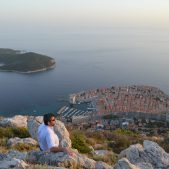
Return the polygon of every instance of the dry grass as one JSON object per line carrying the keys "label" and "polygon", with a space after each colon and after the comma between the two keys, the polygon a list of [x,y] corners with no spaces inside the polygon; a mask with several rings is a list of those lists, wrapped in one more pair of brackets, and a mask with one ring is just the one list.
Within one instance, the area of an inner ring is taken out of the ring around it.
{"label": "dry grass", "polygon": [[9,150],[5,147],[1,146],[0,147],[0,153],[4,153],[2,154],[8,153]]}
{"label": "dry grass", "polygon": [[40,149],[36,146],[35,146],[28,144],[19,143],[10,148],[12,149],[23,152],[26,152],[34,150],[38,150]]}
{"label": "dry grass", "polygon": [[46,165],[41,165],[35,164],[37,165],[31,165],[30,164],[29,169],[58,169],[55,167],[48,166]]}
{"label": "dry grass", "polygon": [[89,158],[91,158],[96,161],[102,161],[110,165],[114,165],[117,161],[117,155],[115,153],[111,152],[109,152],[109,153],[103,156],[101,155],[90,155]]}
{"label": "dry grass", "polygon": [[7,153],[9,151],[7,145],[7,138],[0,138],[0,153]]}

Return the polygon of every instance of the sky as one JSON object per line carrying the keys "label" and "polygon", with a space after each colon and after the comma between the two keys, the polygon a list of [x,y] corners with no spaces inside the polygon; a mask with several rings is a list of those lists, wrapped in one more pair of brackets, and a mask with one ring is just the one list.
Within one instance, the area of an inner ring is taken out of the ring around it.
{"label": "sky", "polygon": [[169,0],[11,0],[0,0],[0,19],[1,25],[7,26],[24,25],[37,25],[41,26],[48,25],[52,26],[61,25],[63,26],[68,25],[79,25],[88,26],[105,25],[109,26],[116,25],[128,25],[155,26],[159,26],[164,27],[169,26]]}

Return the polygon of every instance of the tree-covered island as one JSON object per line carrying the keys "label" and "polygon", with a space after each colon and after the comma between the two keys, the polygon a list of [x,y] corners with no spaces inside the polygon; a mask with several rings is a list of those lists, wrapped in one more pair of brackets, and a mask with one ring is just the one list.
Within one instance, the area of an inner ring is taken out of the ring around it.
{"label": "tree-covered island", "polygon": [[7,71],[23,73],[31,73],[43,71],[54,68],[55,66],[55,60],[52,58],[47,56],[32,52],[25,52],[17,50],[0,48],[0,71]]}

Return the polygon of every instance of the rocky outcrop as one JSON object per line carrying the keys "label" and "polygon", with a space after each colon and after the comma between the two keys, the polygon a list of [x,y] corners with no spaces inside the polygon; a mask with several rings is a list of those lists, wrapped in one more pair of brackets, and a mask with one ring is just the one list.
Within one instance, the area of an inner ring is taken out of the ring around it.
{"label": "rocky outcrop", "polygon": [[132,164],[127,160],[129,159],[124,158],[120,160],[119,160],[117,164],[115,165],[114,169],[141,169],[136,166]]}
{"label": "rocky outcrop", "polygon": [[[50,153],[39,151],[34,151],[27,153],[23,153],[16,151],[11,151],[7,154],[0,154],[0,169],[14,168],[15,169],[24,169],[29,168],[29,165],[37,164],[41,165],[45,165],[47,169],[49,165],[50,166],[54,166],[57,169],[103,169],[112,169],[114,168],[110,166],[103,162],[97,162],[91,159],[90,159],[83,155],[77,153],[77,152],[73,155],[75,156],[70,156],[62,152],[56,153]],[[26,161],[27,163],[24,162]]]}
{"label": "rocky outcrop", "polygon": [[[29,168],[28,164],[37,164],[58,167],[58,169],[67,169],[65,168],[76,169],[78,168],[83,169],[113,169],[113,167],[106,164],[107,163],[95,161],[85,156],[80,154],[76,151],[73,156],[71,156],[62,152],[55,153],[38,151],[32,151],[27,153],[23,153],[16,151],[9,151],[9,154],[4,154],[0,153],[0,169],[14,168],[15,169],[22,169]],[[114,169],[169,169],[169,154],[164,151],[157,143],[151,141],[145,140],[143,143],[143,145],[139,144],[132,145],[128,148],[120,153],[118,161],[114,167]],[[0,120],[0,126],[21,127],[26,127],[27,124],[30,135],[33,137],[31,138],[26,138],[22,139],[18,138],[12,138],[8,140],[8,145],[11,146],[21,143],[26,144],[37,145],[37,131],[39,126],[43,121],[43,116],[35,117],[31,116],[27,118],[26,116],[16,116],[12,118],[5,118]],[[60,140],[62,147],[71,147],[71,141],[69,137],[69,134],[63,123],[57,120],[54,129]],[[104,156],[109,152],[106,150],[96,150],[95,152],[93,148],[93,154]],[[27,164],[24,162],[29,162]],[[35,140],[31,139],[34,138]]]}
{"label": "rocky outcrop", "polygon": [[88,158],[85,156],[78,153],[76,153],[72,156],[70,156],[62,152],[56,153],[51,153],[35,151],[33,151],[28,153],[27,160],[28,161],[36,163],[50,165],[59,167],[63,167],[71,169],[77,169],[75,168],[86,169],[112,169],[114,168],[110,166],[103,162],[97,162],[93,160]]}
{"label": "rocky outcrop", "polygon": [[[62,122],[57,120],[56,121],[56,125],[55,123],[54,130],[57,135],[58,135],[60,142],[61,146],[64,147],[71,147],[71,141],[69,137],[69,133]],[[30,134],[33,139],[37,140],[37,133],[39,125],[43,123],[43,117],[41,116],[33,117],[35,116],[30,116],[28,119],[28,129]]]}
{"label": "rocky outcrop", "polygon": [[12,153],[12,151],[10,152],[6,155],[4,154],[0,154],[0,169],[25,169],[29,167],[30,166],[21,159],[26,159],[26,155],[24,153],[22,154],[23,153],[13,151]]}
{"label": "rocky outcrop", "polygon": [[9,118],[4,118],[0,120],[0,126],[3,127],[25,127],[26,129],[27,125],[27,116],[16,115],[16,116]]}
{"label": "rocky outcrop", "polygon": [[24,161],[14,158],[10,159],[5,159],[1,161],[0,162],[0,168],[3,169],[11,169],[9,168],[14,169],[24,169],[28,167],[28,163],[27,165]]}
{"label": "rocky outcrop", "polygon": [[107,150],[94,150],[93,154],[100,156],[104,156],[109,154],[110,152]]}
{"label": "rocky outcrop", "polygon": [[16,138],[11,138],[7,141],[7,145],[10,147],[14,146],[18,144],[25,144],[29,145],[36,146],[38,145],[37,141],[31,138],[26,138],[20,139],[22,138],[14,137]]}
{"label": "rocky outcrop", "polygon": [[123,158],[120,160],[119,160],[115,167],[115,169],[122,169],[126,167],[124,166],[128,166],[129,169],[151,169],[169,169],[169,154],[164,151],[157,143],[150,141],[146,141],[148,140],[144,141],[143,146],[139,144],[133,145],[132,145],[127,149],[121,152],[119,156],[119,158]]}
{"label": "rocky outcrop", "polygon": [[105,163],[100,161],[98,162],[78,153],[79,152],[75,152],[73,156],[71,156],[62,152],[55,153],[38,151],[32,151],[27,153],[23,153],[16,151],[11,151],[7,154],[0,154],[0,169],[2,168],[5,169],[9,168],[20,169],[27,168],[28,165],[24,162],[26,161],[29,164],[38,164],[48,166],[54,166],[56,167],[66,169],[64,168],[75,169],[109,169],[169,169],[169,154],[164,151],[157,143],[150,141],[144,141],[143,146],[139,144],[133,145],[132,145],[127,149],[121,152],[119,156],[120,160],[118,161],[114,167],[110,166]]}

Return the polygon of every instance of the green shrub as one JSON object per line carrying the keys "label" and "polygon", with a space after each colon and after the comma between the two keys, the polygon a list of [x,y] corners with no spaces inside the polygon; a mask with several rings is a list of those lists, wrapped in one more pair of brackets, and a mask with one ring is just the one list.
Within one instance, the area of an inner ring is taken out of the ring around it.
{"label": "green shrub", "polygon": [[108,147],[112,149],[113,151],[114,152],[118,154],[119,153],[123,150],[129,147],[131,144],[130,140],[125,136],[120,136],[113,141],[115,142],[110,142],[108,145]]}
{"label": "green shrub", "polygon": [[164,140],[156,142],[168,153],[169,153],[169,137],[166,137]]}
{"label": "green shrub", "polygon": [[24,138],[30,137],[30,135],[27,128],[12,128],[12,131],[15,137]]}
{"label": "green shrub", "polygon": [[15,128],[9,127],[3,128],[5,127],[0,127],[0,138],[13,138],[14,137],[25,138],[30,136],[28,130],[25,128]]}
{"label": "green shrub", "polygon": [[71,137],[72,143],[72,147],[76,149],[81,153],[87,153],[91,152],[91,150],[88,145],[87,145],[85,136],[82,134],[78,132],[73,132],[75,133],[72,133]]}
{"label": "green shrub", "polygon": [[96,131],[92,132],[84,132],[85,136],[88,138],[93,138],[97,144],[101,144],[104,143],[105,139],[104,131]]}
{"label": "green shrub", "polygon": [[139,134],[130,130],[124,129],[119,129],[115,130],[115,133],[118,134],[130,136],[138,137],[139,135]]}
{"label": "green shrub", "polygon": [[[129,147],[131,144],[142,143],[145,138],[138,134],[138,133],[128,130],[122,129],[118,129],[114,131],[92,131],[88,130],[88,131],[83,130],[77,131],[74,130],[69,132],[72,133],[72,136],[76,133],[77,133],[79,138],[81,134],[83,138],[81,141],[81,142],[85,142],[84,144],[90,145],[97,149],[97,144],[99,144],[103,147],[98,149],[107,149],[112,151],[116,153],[120,153],[123,150]],[[78,145],[79,147],[80,141],[78,137],[76,141],[76,139],[72,137],[73,138],[71,138],[73,146],[80,151]]]}

